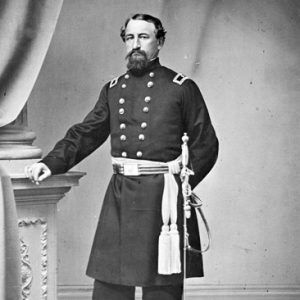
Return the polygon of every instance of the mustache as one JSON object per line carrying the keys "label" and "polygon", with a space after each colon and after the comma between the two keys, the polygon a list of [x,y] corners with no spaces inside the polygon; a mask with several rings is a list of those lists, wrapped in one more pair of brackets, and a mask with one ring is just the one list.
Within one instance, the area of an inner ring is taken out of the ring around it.
{"label": "mustache", "polygon": [[127,59],[133,55],[134,54],[139,54],[145,57],[146,58],[147,56],[145,51],[144,50],[134,49],[132,50],[128,53],[126,55],[125,59]]}

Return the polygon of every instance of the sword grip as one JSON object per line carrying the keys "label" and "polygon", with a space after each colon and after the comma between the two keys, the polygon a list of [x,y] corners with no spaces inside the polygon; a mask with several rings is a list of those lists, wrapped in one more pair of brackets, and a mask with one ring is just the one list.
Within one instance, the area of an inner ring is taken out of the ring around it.
{"label": "sword grip", "polygon": [[188,145],[187,145],[189,138],[186,133],[185,132],[182,138],[183,143],[182,146],[182,163],[183,167],[186,167],[188,165],[189,157]]}

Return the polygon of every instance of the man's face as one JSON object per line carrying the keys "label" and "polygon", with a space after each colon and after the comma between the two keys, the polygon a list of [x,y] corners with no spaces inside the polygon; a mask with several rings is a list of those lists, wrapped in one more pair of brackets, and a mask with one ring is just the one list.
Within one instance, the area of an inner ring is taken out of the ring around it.
{"label": "man's face", "polygon": [[[126,56],[129,60],[129,67],[140,69],[144,67],[145,62],[146,66],[149,61],[157,56],[161,46],[158,39],[156,37],[154,24],[143,20],[130,20],[126,27],[125,36],[125,41],[127,56]],[[143,67],[139,67],[140,63],[142,63]]]}

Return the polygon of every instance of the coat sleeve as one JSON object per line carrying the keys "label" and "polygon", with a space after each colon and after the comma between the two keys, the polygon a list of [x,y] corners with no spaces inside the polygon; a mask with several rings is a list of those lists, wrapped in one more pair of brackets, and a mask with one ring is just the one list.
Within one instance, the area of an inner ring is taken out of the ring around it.
{"label": "coat sleeve", "polygon": [[184,130],[189,137],[190,162],[192,170],[194,171],[195,175],[190,177],[190,182],[192,189],[207,175],[214,165],[217,159],[219,146],[215,131],[212,125],[208,111],[201,93],[197,85],[192,80],[188,79],[184,83],[182,87],[183,118],[184,122]]}
{"label": "coat sleeve", "polygon": [[103,144],[109,135],[110,131],[109,110],[107,100],[107,90],[108,86],[106,85],[102,90],[95,106],[88,114],[81,123],[73,125],[67,132],[64,138],[59,141],[48,155],[40,161],[47,165],[53,174],[57,174],[66,172],[95,150],[102,144]]}

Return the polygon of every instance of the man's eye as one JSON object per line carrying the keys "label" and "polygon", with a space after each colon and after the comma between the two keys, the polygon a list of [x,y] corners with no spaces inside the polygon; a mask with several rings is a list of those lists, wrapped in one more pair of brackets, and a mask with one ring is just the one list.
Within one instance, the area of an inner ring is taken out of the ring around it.
{"label": "man's eye", "polygon": [[125,42],[126,41],[132,40],[133,37],[131,36],[126,36],[125,38]]}
{"label": "man's eye", "polygon": [[142,36],[139,38],[144,39],[148,39],[148,36]]}

